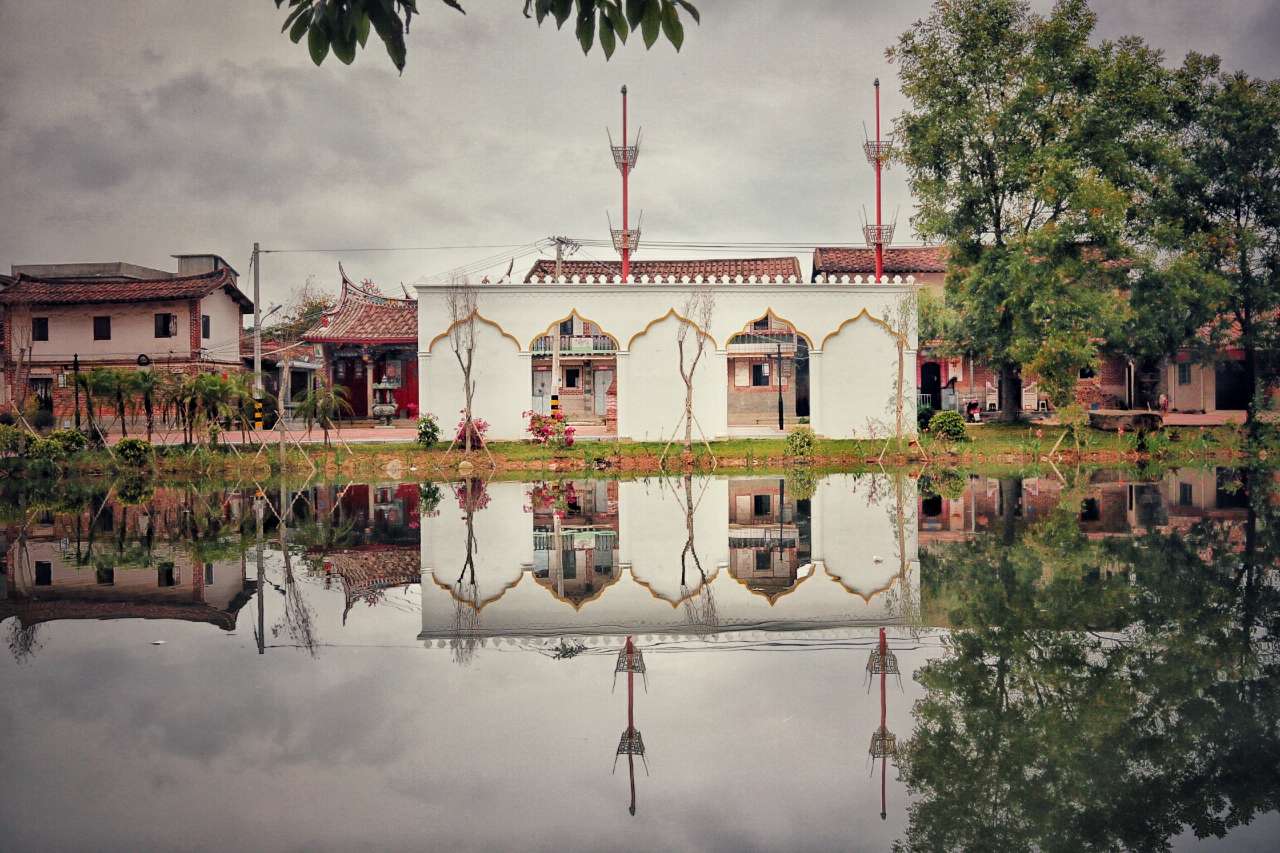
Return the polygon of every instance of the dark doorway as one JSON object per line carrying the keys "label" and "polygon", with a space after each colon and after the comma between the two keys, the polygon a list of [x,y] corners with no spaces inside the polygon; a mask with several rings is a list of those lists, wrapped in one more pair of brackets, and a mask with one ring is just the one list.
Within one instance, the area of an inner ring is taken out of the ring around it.
{"label": "dark doorway", "polygon": [[941,408],[941,373],[940,364],[936,362],[927,362],[921,366],[920,394],[929,396],[929,408],[936,410]]}
{"label": "dark doorway", "polygon": [[1250,396],[1243,363],[1236,361],[1224,361],[1217,364],[1215,368],[1215,407],[1220,410],[1243,410],[1247,408]]}
{"label": "dark doorway", "polygon": [[810,417],[810,409],[809,354],[807,342],[797,334],[794,362],[795,388],[795,413],[797,417]]}

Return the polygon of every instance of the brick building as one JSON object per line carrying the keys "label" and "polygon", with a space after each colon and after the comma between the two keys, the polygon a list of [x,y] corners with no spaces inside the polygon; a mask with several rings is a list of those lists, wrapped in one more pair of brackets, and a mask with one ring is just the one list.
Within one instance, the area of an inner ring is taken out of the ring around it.
{"label": "brick building", "polygon": [[25,399],[52,411],[59,422],[69,425],[75,414],[75,373],[98,367],[161,370],[167,372],[229,372],[241,370],[240,345],[243,315],[253,312],[252,302],[238,289],[236,271],[218,255],[180,255],[176,273],[119,262],[104,263],[13,266],[13,280],[0,294],[0,305],[4,310],[4,386],[0,390],[0,407],[9,408]]}

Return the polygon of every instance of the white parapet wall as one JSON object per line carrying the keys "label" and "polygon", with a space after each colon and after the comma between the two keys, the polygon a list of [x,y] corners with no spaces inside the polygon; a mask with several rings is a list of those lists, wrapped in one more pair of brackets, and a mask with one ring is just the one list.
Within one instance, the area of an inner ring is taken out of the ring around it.
{"label": "white parapet wall", "polygon": [[[916,284],[912,278],[802,282],[794,278],[680,280],[595,280],[590,277],[548,281],[459,284],[417,282],[420,410],[436,416],[447,434],[458,421],[463,405],[463,381],[450,330],[460,328],[449,298],[452,289],[470,287],[474,308],[475,353],[473,359],[473,415],[490,423],[489,440],[527,439],[525,413],[532,405],[532,350],[535,340],[575,313],[617,341],[617,437],[639,441],[667,440],[680,425],[685,400],[677,342],[681,326],[693,326],[685,336],[686,366],[692,359],[696,330],[707,342],[694,376],[694,417],[700,434],[712,439],[728,436],[726,347],[729,339],[768,313],[791,324],[808,344],[811,426],[819,435],[835,438],[862,438],[892,434],[897,420],[897,398],[901,395],[904,430],[915,433]],[[695,293],[709,294],[715,303],[705,329],[696,323]]]}

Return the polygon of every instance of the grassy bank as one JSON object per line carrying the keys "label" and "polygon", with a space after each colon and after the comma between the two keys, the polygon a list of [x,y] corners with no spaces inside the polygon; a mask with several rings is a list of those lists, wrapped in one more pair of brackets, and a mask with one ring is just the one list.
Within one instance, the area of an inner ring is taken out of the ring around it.
{"label": "grassy bank", "polygon": [[[1183,464],[1239,461],[1249,455],[1280,453],[1280,449],[1248,450],[1240,427],[1173,428],[1143,437],[1091,430],[1083,434],[1078,448],[1070,436],[1058,443],[1062,428],[986,424],[971,429],[964,442],[941,442],[926,436],[903,446],[883,440],[816,440],[812,457],[799,458],[788,454],[785,439],[759,438],[730,439],[697,446],[687,460],[674,447],[662,465],[663,443],[591,441],[561,451],[527,442],[493,442],[487,450],[465,457],[477,470],[508,475],[590,473],[637,475],[689,468],[725,472],[779,469],[802,462],[824,470],[855,470],[931,463],[951,467],[1021,467],[1044,464]],[[314,464],[325,476],[427,476],[433,472],[454,473],[465,455],[442,444],[426,450],[413,443],[315,446],[289,448],[286,463],[291,471],[310,471]],[[266,474],[280,465],[274,446],[255,457],[253,450],[190,451],[169,447],[157,459],[161,472],[176,475],[219,472],[227,476]]]}

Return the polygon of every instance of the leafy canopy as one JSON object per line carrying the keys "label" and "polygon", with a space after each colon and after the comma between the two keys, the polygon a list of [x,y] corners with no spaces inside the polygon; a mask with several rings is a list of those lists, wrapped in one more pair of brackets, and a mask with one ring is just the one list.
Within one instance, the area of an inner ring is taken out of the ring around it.
{"label": "leafy canopy", "polygon": [[[406,63],[407,46],[405,39],[414,16],[419,14],[419,0],[274,0],[278,8],[287,6],[290,10],[281,28],[296,45],[305,37],[312,61],[319,66],[331,52],[344,64],[351,64],[359,48],[365,48],[371,30],[381,39],[395,67],[402,72]],[[549,16],[560,30],[571,17],[574,22],[574,33],[584,53],[589,53],[597,38],[607,60],[611,57],[619,42],[625,43],[630,32],[640,30],[646,48],[651,48],[661,34],[678,50],[683,46],[684,32],[680,11],[684,10],[696,23],[700,23],[700,15],[696,7],[686,0],[525,0],[523,12],[526,18],[535,18],[540,26]],[[438,0],[445,5],[465,15],[459,0]]]}

